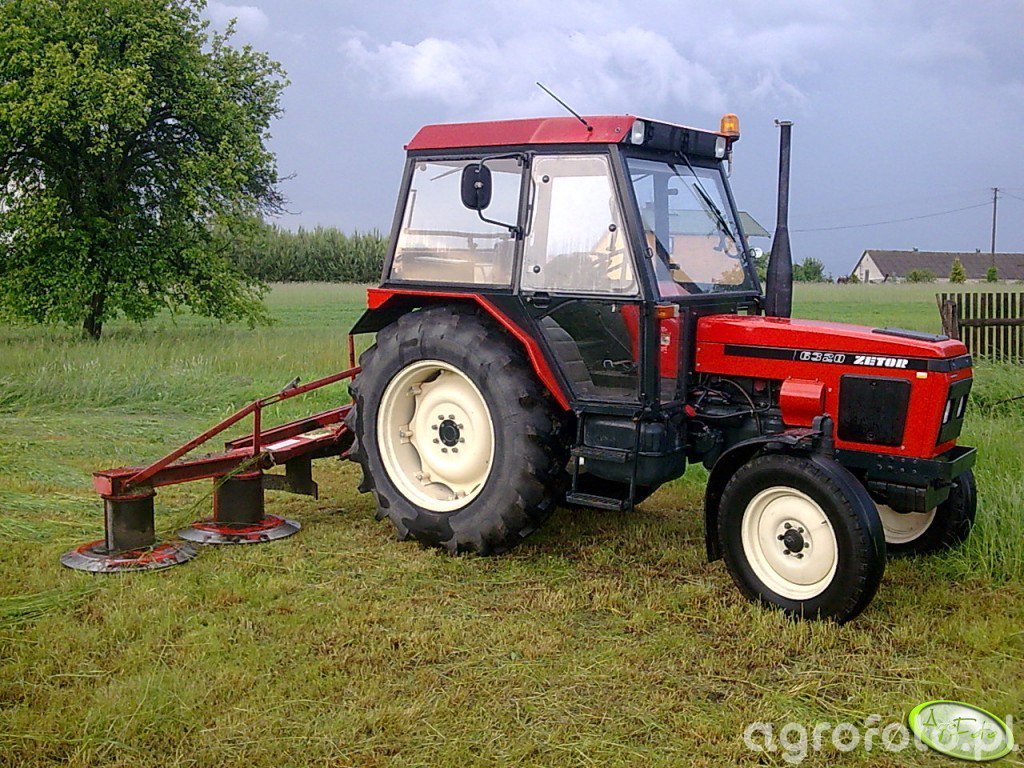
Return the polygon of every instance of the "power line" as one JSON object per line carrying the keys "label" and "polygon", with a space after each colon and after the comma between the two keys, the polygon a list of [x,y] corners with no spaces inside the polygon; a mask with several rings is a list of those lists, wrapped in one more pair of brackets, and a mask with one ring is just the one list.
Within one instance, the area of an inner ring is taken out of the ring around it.
{"label": "power line", "polygon": [[982,203],[943,211],[908,217],[882,221],[865,223],[825,227],[798,229],[790,230],[796,233],[809,232],[831,231],[861,228],[879,226],[888,224],[905,222],[948,215],[954,213],[984,207],[989,207],[991,203],[987,201]]}
{"label": "power line", "polygon": [[1005,188],[999,188],[1000,194],[1003,196],[1008,197],[1024,202],[1024,198],[1018,196],[1007,192]]}
{"label": "power line", "polygon": [[[949,198],[958,198],[962,201],[965,196],[976,197],[978,193],[991,191],[989,187],[980,187],[943,194],[913,197],[895,201],[887,201],[865,205],[813,210],[802,210],[801,215],[814,217],[818,217],[831,214],[859,211],[867,211],[880,208],[889,209],[898,206],[906,206],[916,203],[923,203],[930,202],[939,204],[958,201]],[[1000,188],[1001,193],[1005,188]]]}

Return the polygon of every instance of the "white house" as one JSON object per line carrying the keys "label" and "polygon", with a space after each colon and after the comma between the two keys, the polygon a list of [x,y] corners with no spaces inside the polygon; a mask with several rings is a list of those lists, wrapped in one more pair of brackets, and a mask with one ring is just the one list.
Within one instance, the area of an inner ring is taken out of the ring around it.
{"label": "white house", "polygon": [[988,271],[992,266],[996,267],[999,280],[1024,280],[1024,253],[1015,253],[953,252],[878,250],[871,249],[864,251],[851,273],[862,282],[879,282],[905,279],[909,272],[926,270],[935,275],[937,282],[947,282],[955,258],[959,258],[964,267],[969,282],[986,281]]}

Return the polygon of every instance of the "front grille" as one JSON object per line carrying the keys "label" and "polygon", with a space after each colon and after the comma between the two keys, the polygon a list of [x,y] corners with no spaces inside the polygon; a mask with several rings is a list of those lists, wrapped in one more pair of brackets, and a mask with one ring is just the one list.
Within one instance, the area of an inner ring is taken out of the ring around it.
{"label": "front grille", "polygon": [[898,446],[902,444],[909,402],[911,386],[909,380],[848,374],[841,377],[839,406],[838,437],[847,441],[888,446]]}
{"label": "front grille", "polygon": [[954,384],[950,387],[943,413],[936,444],[941,444],[956,439],[961,434],[967,402],[973,380],[968,378]]}

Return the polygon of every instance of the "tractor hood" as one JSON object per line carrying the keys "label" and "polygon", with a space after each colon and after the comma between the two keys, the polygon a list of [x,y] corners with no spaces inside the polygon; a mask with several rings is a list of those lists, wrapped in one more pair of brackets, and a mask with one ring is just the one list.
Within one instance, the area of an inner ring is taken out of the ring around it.
{"label": "tractor hood", "polygon": [[784,425],[810,427],[818,414],[830,414],[836,425],[835,444],[838,449],[930,459],[952,449],[962,423],[963,410],[972,377],[971,360],[963,343],[937,335],[899,329],[881,329],[844,324],[759,316],[719,315],[699,318],[694,366],[700,374],[781,382],[779,399]]}
{"label": "tractor hood", "polygon": [[712,347],[717,353],[769,360],[837,363],[867,368],[892,368],[908,370],[937,370],[971,366],[966,348],[961,342],[939,335],[901,329],[864,327],[855,325],[784,318],[732,315],[715,315],[700,318],[697,325],[697,369],[702,371],[702,360],[706,361]]}

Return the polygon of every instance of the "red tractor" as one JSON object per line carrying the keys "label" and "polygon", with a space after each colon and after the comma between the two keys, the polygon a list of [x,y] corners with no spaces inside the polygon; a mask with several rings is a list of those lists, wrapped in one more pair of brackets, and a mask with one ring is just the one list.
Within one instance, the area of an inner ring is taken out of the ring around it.
{"label": "red tractor", "polygon": [[[718,133],[627,116],[546,118],[425,127],[411,140],[381,286],[369,290],[368,307],[351,334],[377,334],[356,368],[258,400],[148,467],[123,467],[96,473],[93,480],[106,505],[106,538],[67,552],[61,562],[90,572],[166,567],[195,556],[191,543],[154,545],[153,500],[156,487],[203,478],[215,479],[214,516],[181,532],[193,543],[248,543],[286,537],[299,524],[263,514],[264,488],[316,495],[310,460],[332,455],[354,458],[363,468],[362,491],[371,493],[400,536],[455,553],[497,554],[508,550],[539,528],[558,505],[628,510],[699,461],[709,470],[704,512],[708,558],[723,560],[743,594],[796,616],[848,620],[865,608],[879,586],[888,553],[926,554],[958,544],[968,535],[975,516],[974,449],[957,446],[971,383],[971,360],[960,341],[913,331],[791,320],[792,266],[786,229],[790,125],[782,123],[778,226],[763,294],[729,185],[726,167],[739,134],[736,117],[727,114]],[[260,425],[264,406],[352,377],[353,403],[267,430]],[[222,453],[186,460],[185,454],[251,414],[253,434],[229,441]],[[263,472],[283,464],[285,475]]]}
{"label": "red tractor", "polygon": [[974,449],[956,446],[971,384],[971,360],[961,342],[925,333],[788,319],[793,275],[786,225],[790,125],[782,124],[779,223],[763,296],[725,171],[739,127],[731,114],[716,133],[626,116],[534,119],[424,127],[410,144],[381,287],[369,290],[369,308],[351,332],[377,334],[350,389],[356,406],[347,417],[364,483],[399,535],[455,553],[495,554],[508,550],[539,527],[559,504],[614,510],[628,510],[697,461],[710,470],[704,512],[707,555],[723,559],[742,593],[797,616],[849,619],[866,607],[880,583],[887,553],[931,553],[964,540],[975,516]]}

